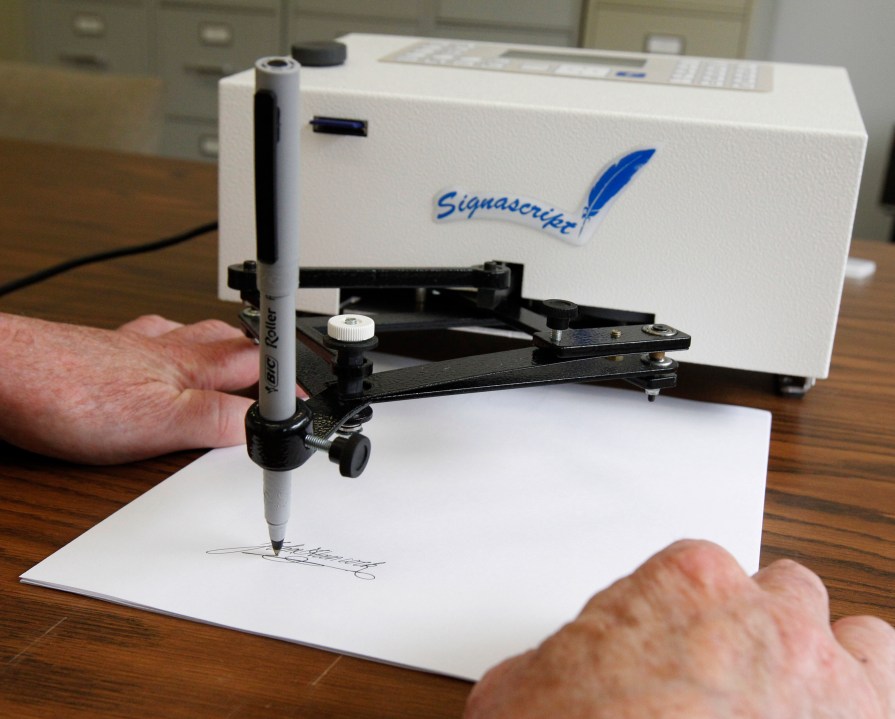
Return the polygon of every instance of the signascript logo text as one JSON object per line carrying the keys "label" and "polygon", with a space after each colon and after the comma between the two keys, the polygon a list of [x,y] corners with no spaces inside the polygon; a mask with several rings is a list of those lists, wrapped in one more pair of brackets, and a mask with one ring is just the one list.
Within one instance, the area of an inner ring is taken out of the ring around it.
{"label": "signascript logo text", "polygon": [[571,212],[557,208],[550,203],[519,195],[468,191],[460,187],[451,187],[437,193],[434,201],[435,221],[440,222],[485,219],[510,221],[542,231],[573,245],[580,246],[588,242],[613,202],[634,177],[654,157],[655,147],[631,151],[611,162],[599,172],[578,210]]}

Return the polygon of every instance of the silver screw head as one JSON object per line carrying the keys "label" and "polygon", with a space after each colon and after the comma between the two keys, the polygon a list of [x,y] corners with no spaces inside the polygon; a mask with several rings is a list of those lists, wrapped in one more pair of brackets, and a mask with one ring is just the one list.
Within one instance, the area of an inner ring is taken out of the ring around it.
{"label": "silver screw head", "polygon": [[648,334],[656,336],[668,337],[676,335],[678,332],[676,329],[665,324],[656,323],[642,326],[642,331]]}

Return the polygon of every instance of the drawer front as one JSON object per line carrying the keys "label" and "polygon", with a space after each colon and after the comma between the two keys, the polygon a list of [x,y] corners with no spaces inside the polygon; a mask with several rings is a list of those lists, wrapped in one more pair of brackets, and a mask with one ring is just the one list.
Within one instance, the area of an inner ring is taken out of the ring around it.
{"label": "drawer front", "polygon": [[475,23],[488,23],[509,27],[528,26],[533,28],[556,29],[577,29],[580,7],[580,0],[516,0],[512,3],[486,2],[479,0],[441,0],[438,6],[436,21],[451,21]]}
{"label": "drawer front", "polygon": [[290,14],[299,16],[303,13],[307,12],[319,14],[334,15],[362,18],[381,18],[402,19],[406,21],[416,21],[423,11],[421,0],[292,0],[290,4],[291,10]]}
{"label": "drawer front", "polygon": [[216,162],[218,158],[218,128],[217,123],[210,121],[197,121],[168,118],[163,129],[161,154],[166,156],[210,162]]}
{"label": "drawer front", "polygon": [[158,11],[158,46],[159,72],[166,84],[166,112],[173,115],[200,119],[217,117],[217,83],[222,77],[252,67],[258,58],[282,53],[278,4],[253,4],[250,9],[237,9],[222,11],[207,10],[191,5],[181,6],[166,2]]}
{"label": "drawer front", "polygon": [[625,6],[629,8],[644,8],[657,11],[684,11],[721,12],[743,14],[748,10],[752,0],[591,0],[592,7],[598,4],[606,6],[611,5]]}
{"label": "drawer front", "polygon": [[37,61],[46,63],[106,72],[137,74],[146,74],[152,71],[149,51],[151,27],[151,16],[148,4],[141,2],[112,3],[86,0],[75,2],[68,0],[39,0],[30,6],[31,19],[34,30],[34,49]]}
{"label": "drawer front", "polygon": [[394,19],[325,17],[321,16],[306,15],[290,17],[287,35],[289,43],[328,40],[336,38],[349,33],[367,33],[401,35],[417,35],[419,27],[416,21],[402,21]]}
{"label": "drawer front", "polygon": [[683,54],[725,58],[735,58],[740,56],[742,51],[743,25],[739,19],[733,18],[727,19],[680,15],[675,13],[641,12],[601,8],[593,17],[589,17],[585,33],[585,46],[604,49],[640,52],[646,52],[650,38],[665,36],[679,39]]}

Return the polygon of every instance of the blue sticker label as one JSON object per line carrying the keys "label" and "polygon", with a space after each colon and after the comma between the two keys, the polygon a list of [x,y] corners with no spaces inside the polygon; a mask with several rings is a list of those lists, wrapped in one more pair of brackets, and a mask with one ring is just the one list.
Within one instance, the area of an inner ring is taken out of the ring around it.
{"label": "blue sticker label", "polygon": [[572,212],[557,208],[550,203],[519,195],[472,192],[460,187],[447,188],[438,193],[434,200],[434,221],[445,222],[481,219],[510,221],[544,232],[573,245],[580,246],[588,242],[613,202],[634,177],[651,159],[656,152],[655,148],[633,150],[608,164],[598,175],[588,191],[580,208]]}

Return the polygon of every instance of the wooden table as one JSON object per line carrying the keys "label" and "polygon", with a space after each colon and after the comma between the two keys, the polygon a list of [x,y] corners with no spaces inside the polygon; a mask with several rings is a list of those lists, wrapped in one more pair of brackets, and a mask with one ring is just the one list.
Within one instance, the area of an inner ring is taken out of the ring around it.
{"label": "wooden table", "polygon": [[[121,467],[103,468],[73,466],[4,447],[0,473],[0,568],[0,645],[4,667],[0,684],[0,716],[106,717],[119,716],[172,717],[458,717],[470,684],[18,583],[18,575],[200,455],[186,452]],[[761,564],[786,556],[800,561],[819,573],[829,587],[833,617],[869,612],[895,623],[895,376],[890,367],[895,350],[895,246],[857,241],[852,253],[877,261],[879,270],[870,281],[846,283],[831,376],[799,400],[774,396],[771,376],[684,364],[676,396],[763,408],[774,412]],[[0,141],[0,282],[73,256],[172,235],[216,218],[216,167],[186,162]],[[161,313],[186,323],[213,316],[233,322],[236,306],[216,300],[216,234],[212,234],[170,250],[83,268],[0,299],[0,310],[112,328],[143,313]]]}

